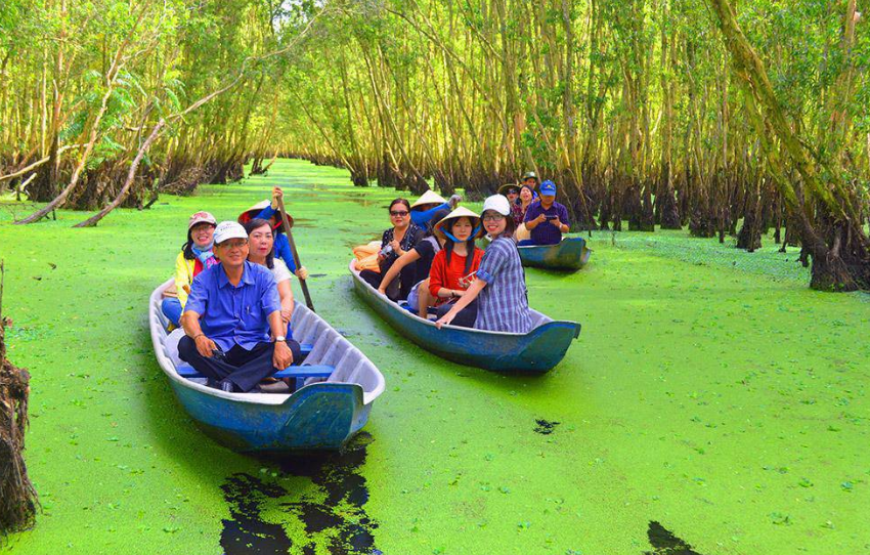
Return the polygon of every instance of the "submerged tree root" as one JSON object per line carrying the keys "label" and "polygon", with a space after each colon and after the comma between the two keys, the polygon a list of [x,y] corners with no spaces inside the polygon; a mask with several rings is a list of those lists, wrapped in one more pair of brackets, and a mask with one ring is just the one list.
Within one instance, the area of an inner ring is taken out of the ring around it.
{"label": "submerged tree root", "polygon": [[38,505],[37,494],[27,475],[26,466],[23,457],[25,430],[28,424],[27,413],[27,405],[29,393],[29,375],[26,370],[16,368],[6,359],[5,326],[9,322],[2,317],[2,280],[3,266],[0,262],[0,538],[9,533],[26,529],[33,526]]}

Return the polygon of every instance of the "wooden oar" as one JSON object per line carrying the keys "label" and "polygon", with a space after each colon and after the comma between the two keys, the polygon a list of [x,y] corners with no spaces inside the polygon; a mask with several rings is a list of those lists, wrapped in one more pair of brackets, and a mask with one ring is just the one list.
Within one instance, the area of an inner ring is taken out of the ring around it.
{"label": "wooden oar", "polygon": [[[288,239],[292,254],[297,267],[297,269],[303,267],[293,238],[284,204],[283,199],[279,198],[277,200],[282,220],[283,227]],[[299,279],[307,307],[314,312],[315,311],[307,286],[306,281],[300,278]]]}

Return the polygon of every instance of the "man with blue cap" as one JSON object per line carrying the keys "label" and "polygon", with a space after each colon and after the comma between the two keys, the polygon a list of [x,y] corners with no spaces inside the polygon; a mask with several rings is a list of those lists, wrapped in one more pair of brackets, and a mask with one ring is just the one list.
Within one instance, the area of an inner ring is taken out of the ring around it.
{"label": "man with blue cap", "polygon": [[545,180],[540,187],[540,202],[531,204],[527,210],[524,221],[526,227],[530,232],[531,237],[530,241],[522,241],[521,244],[549,245],[561,243],[562,235],[570,230],[570,223],[567,208],[563,205],[555,201],[556,185],[550,180]]}

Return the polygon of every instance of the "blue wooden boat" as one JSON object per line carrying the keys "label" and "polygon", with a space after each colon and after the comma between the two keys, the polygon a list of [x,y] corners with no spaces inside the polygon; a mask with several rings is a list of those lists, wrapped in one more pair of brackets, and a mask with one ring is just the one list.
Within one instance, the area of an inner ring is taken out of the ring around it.
{"label": "blue wooden boat", "polygon": [[518,247],[523,266],[559,270],[575,271],[581,269],[588,261],[591,251],[587,248],[585,239],[581,237],[566,237],[559,244],[540,246],[522,246]]}
{"label": "blue wooden boat", "polygon": [[177,359],[177,345],[167,340],[166,321],[160,308],[163,290],[171,284],[171,279],[157,288],[151,295],[149,307],[149,322],[155,354],[181,405],[206,433],[224,445],[241,452],[299,452],[340,450],[366,424],[373,402],[385,389],[384,377],[371,361],[319,316],[300,303],[296,303],[292,320],[294,338],[302,343],[304,357],[299,366],[294,365],[278,375],[297,378],[298,389],[291,394],[261,393],[229,393],[206,386],[205,381],[194,369]]}
{"label": "blue wooden boat", "polygon": [[486,331],[456,326],[444,326],[439,330],[432,319],[422,318],[411,312],[405,303],[397,304],[383,295],[361,278],[353,260],[349,266],[356,291],[372,308],[394,328],[420,346],[437,355],[454,362],[503,373],[543,374],[556,366],[564,357],[572,341],[579,336],[581,328],[580,324],[568,321],[556,321],[537,311],[530,309],[534,328],[525,334]]}

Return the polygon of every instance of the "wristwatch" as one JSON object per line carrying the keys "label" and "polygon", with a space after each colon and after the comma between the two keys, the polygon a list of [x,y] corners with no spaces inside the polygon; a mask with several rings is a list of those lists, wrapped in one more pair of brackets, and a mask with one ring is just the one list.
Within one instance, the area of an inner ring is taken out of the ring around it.
{"label": "wristwatch", "polygon": [[276,336],[275,338],[275,342],[286,342],[286,337],[284,336]]}

